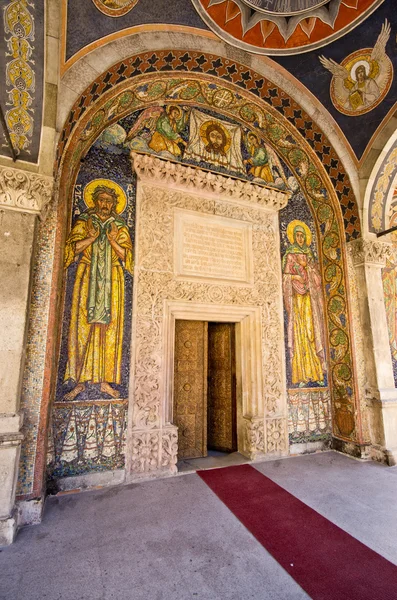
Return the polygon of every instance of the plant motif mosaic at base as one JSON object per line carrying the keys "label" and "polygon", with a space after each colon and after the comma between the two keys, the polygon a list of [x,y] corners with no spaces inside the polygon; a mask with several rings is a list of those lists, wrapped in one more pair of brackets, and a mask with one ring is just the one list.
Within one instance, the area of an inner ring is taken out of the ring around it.
{"label": "plant motif mosaic at base", "polygon": [[288,396],[289,412],[288,426],[289,438],[290,443],[302,443],[322,441],[330,441],[331,437],[331,430],[330,395],[329,390],[312,390],[296,391],[289,390]]}
{"label": "plant motif mosaic at base", "polygon": [[48,451],[49,474],[51,478],[63,477],[87,472],[121,468],[124,466],[124,452],[126,440],[127,412],[127,400],[119,401],[88,403],[81,402],[65,403],[61,406],[56,406],[53,414],[51,442]]}

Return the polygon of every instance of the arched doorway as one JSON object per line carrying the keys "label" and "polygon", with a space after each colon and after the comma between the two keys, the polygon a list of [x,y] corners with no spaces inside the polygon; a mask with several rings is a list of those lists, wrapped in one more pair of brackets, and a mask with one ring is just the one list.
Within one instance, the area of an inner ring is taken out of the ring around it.
{"label": "arched doorway", "polygon": [[[297,379],[288,386],[294,391],[288,397],[300,411],[308,409],[307,423],[317,415],[321,402],[324,413],[327,401],[324,395],[317,400],[324,387],[329,389],[333,415],[333,435],[350,442],[362,441],[359,421],[355,421],[355,412],[358,402],[350,340],[349,303],[345,264],[344,237],[340,207],[333,183],[308,143],[303,140],[297,129],[274,107],[282,97],[277,90],[278,101],[263,102],[274,97],[272,83],[263,81],[258,82],[248,68],[219,57],[204,58],[208,67],[205,73],[200,56],[192,57],[192,63],[174,76],[169,73],[174,62],[183,61],[183,52],[163,52],[153,68],[147,57],[133,57],[127,61],[127,73],[120,63],[112,69],[111,84],[98,83],[91,87],[73,110],[60,139],[59,151],[61,192],[58,218],[59,222],[54,290],[62,286],[61,251],[72,221],[71,200],[76,195],[81,159],[89,160],[90,148],[106,141],[104,132],[124,119],[131,119],[131,129],[147,110],[161,109],[163,115],[174,105],[181,111],[195,111],[228,127],[240,128],[244,135],[253,134],[252,155],[245,144],[246,160],[253,159],[257,145],[262,146],[289,170],[285,189],[252,181],[258,177],[253,164],[244,170],[221,168],[212,179],[213,169],[204,166],[204,172],[193,168],[194,162],[162,156],[158,146],[153,152],[160,158],[147,160],[142,166],[137,178],[166,181],[167,190],[201,188],[201,204],[207,193],[213,200],[216,195],[234,196],[235,213],[246,218],[250,213],[249,204],[243,205],[242,196],[246,195],[267,214],[273,212],[273,217],[261,225],[267,233],[262,238],[274,261],[268,268],[268,281],[273,281],[272,296],[267,292],[253,306],[262,306],[266,327],[260,331],[267,348],[262,380],[255,385],[262,403],[257,402],[257,412],[250,417],[244,437],[248,445],[269,456],[287,452],[287,400],[284,353],[288,348],[283,336],[282,272],[276,212],[284,206],[279,197],[299,194],[301,206],[306,203],[311,222],[308,226],[313,240],[322,281],[321,292],[326,316],[324,357],[327,362],[327,378],[311,379],[310,395]],[[175,432],[167,429],[164,407],[167,380],[153,375],[164,369],[164,355],[143,340],[131,347],[132,365],[141,365],[139,372],[130,373],[128,395],[130,399],[128,440],[129,472],[133,477],[175,469]],[[153,313],[155,318],[146,320],[145,326],[154,326],[146,340],[158,341],[164,315]],[[287,231],[290,220],[281,227],[282,255],[294,242],[294,234],[290,240]],[[148,239],[156,245],[156,216],[152,225],[141,221],[142,232],[151,232]],[[328,151],[324,150],[324,161],[332,178],[335,169]],[[59,337],[50,339],[48,352],[53,352],[59,348]],[[81,422],[82,440],[86,426],[90,427],[91,415]],[[353,234],[359,222],[355,217],[348,226]],[[168,301],[177,301],[179,292],[174,282],[173,295]],[[56,319],[59,309],[54,301],[51,318]],[[279,343],[277,353],[271,343],[274,333]],[[101,171],[101,177],[109,180],[109,172]],[[139,293],[134,302],[135,307],[143,296]],[[254,229],[260,224],[250,216]],[[151,374],[141,367],[152,365]],[[214,303],[219,290],[212,289]],[[230,218],[223,208],[222,218]],[[148,353],[139,357],[138,350]],[[152,119],[161,117],[153,112]],[[263,245],[257,251],[263,254]],[[64,423],[59,429],[65,432]],[[339,193],[342,200],[344,188]]]}

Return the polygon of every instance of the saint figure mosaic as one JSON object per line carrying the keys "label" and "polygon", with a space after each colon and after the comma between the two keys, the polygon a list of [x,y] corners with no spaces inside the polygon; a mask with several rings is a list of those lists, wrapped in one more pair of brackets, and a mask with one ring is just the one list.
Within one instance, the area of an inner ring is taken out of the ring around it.
{"label": "saint figure mosaic", "polygon": [[124,270],[132,274],[133,266],[132,243],[126,223],[119,215],[124,210],[126,203],[126,195],[122,188],[111,180],[99,180],[91,181],[84,189],[84,198],[88,209],[78,217],[66,242],[65,257],[65,267],[68,268],[73,262],[78,261],[78,266],[73,291],[68,343],[68,358],[64,378],[65,382],[71,382],[73,386],[63,399],[71,402],[90,384],[99,384],[101,392],[115,398],[120,396],[112,384],[121,384],[121,370],[124,324]]}

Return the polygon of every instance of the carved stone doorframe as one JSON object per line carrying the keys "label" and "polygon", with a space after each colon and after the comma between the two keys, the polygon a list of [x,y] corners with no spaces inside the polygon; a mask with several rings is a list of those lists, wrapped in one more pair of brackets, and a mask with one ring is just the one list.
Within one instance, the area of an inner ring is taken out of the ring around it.
{"label": "carved stone doorframe", "polygon": [[177,435],[177,429],[173,423],[173,387],[175,344],[175,320],[193,320],[236,323],[236,369],[237,391],[237,423],[238,451],[248,458],[254,459],[264,455],[264,419],[265,411],[263,394],[261,336],[262,324],[260,307],[207,304],[198,305],[189,302],[166,301],[164,307],[164,349],[163,362],[164,366],[163,415],[164,420],[163,427],[173,427]]}
{"label": "carved stone doorframe", "polygon": [[[178,433],[172,419],[172,391],[175,319],[236,322],[238,351],[237,380],[240,391],[238,418],[238,446],[240,451],[252,460],[261,456],[274,458],[288,454],[287,412],[282,287],[278,211],[286,205],[290,193],[163,160],[149,155],[133,155],[133,166],[137,175],[135,256],[131,370],[126,461],[126,477],[129,481],[175,473],[178,449]],[[199,247],[199,269],[192,258]],[[222,253],[222,243],[227,250]],[[229,256],[231,249],[238,249]]]}

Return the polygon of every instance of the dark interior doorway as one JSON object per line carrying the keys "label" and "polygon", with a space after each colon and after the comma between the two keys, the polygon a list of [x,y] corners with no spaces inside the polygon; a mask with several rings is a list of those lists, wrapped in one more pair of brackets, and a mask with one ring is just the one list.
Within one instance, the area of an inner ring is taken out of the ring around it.
{"label": "dark interior doorway", "polygon": [[236,383],[235,324],[177,320],[175,328],[174,397],[174,424],[178,426],[178,460],[183,459],[205,457],[211,451],[231,453],[237,451]]}

